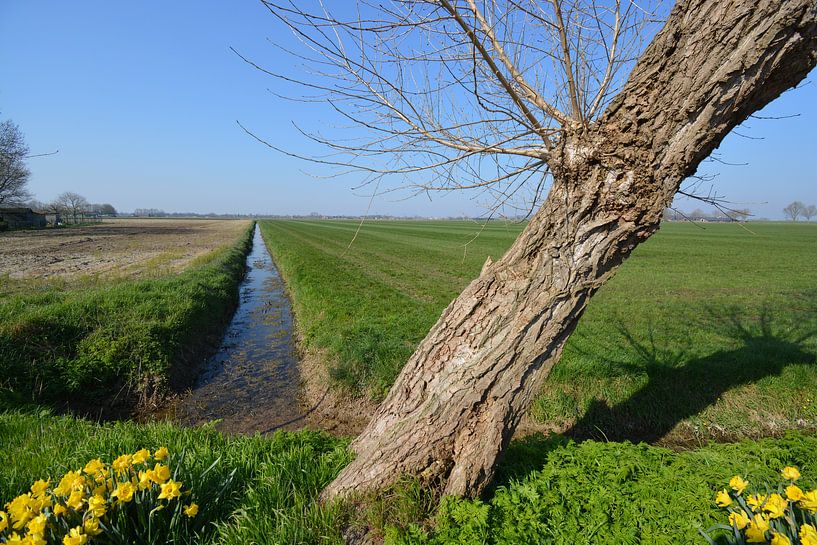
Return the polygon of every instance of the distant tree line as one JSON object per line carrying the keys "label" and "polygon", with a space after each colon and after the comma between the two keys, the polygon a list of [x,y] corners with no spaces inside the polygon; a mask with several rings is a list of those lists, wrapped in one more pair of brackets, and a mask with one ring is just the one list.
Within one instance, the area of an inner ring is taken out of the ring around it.
{"label": "distant tree line", "polygon": [[672,221],[712,221],[716,222],[745,221],[754,214],[748,209],[714,209],[708,212],[698,208],[690,212],[685,212],[671,208],[667,208],[664,213],[664,219]]}
{"label": "distant tree line", "polygon": [[817,208],[814,204],[806,205],[800,201],[794,201],[784,208],[783,211],[786,217],[792,221],[797,221],[801,216],[807,221],[811,221],[812,218],[817,217]]}
{"label": "distant tree line", "polygon": [[147,217],[165,217],[169,215],[163,210],[152,208],[136,208],[133,213],[134,216]]}
{"label": "distant tree line", "polygon": [[86,198],[76,192],[63,192],[54,201],[47,203],[35,200],[28,201],[24,205],[36,212],[55,217],[53,222],[68,223],[78,223],[95,220],[105,217],[116,217],[119,213],[110,203],[89,203]]}

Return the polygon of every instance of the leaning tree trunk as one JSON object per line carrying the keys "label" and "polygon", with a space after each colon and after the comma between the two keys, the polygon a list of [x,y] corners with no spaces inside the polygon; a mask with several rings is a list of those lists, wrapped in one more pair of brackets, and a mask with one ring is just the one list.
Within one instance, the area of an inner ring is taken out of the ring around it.
{"label": "leaning tree trunk", "polygon": [[356,458],[323,493],[327,498],[391,484],[404,473],[442,484],[446,494],[477,495],[493,477],[495,462],[563,348],[591,297],[638,244],[657,231],[662,214],[681,184],[737,124],[803,79],[817,62],[817,8],[814,0],[681,0],[673,9],[663,30],[652,41],[621,92],[599,121],[589,127],[569,129],[548,161],[554,177],[550,196],[503,258],[484,267],[482,272],[446,310],[413,354],[366,429],[352,445]]}

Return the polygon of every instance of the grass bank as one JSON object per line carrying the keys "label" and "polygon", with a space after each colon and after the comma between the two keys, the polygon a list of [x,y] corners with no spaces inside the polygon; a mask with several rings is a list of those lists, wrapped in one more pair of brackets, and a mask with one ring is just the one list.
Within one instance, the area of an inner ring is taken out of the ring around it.
{"label": "grass bank", "polygon": [[188,381],[195,371],[196,360],[207,347],[208,338],[218,336],[237,301],[238,285],[244,271],[244,259],[252,239],[252,229],[248,228],[237,240],[197,259],[183,272],[149,279],[118,281],[101,278],[79,278],[76,282],[56,281],[16,282],[6,290],[0,289],[0,386],[4,397],[82,410],[102,406],[127,410],[137,402],[145,404],[174,384]]}
{"label": "grass bank", "polygon": [[[817,427],[817,289],[813,283],[817,262],[817,224],[752,223],[753,235],[737,225],[665,223],[659,233],[638,248],[613,279],[596,294],[532,410],[534,420],[581,437],[696,442],[712,438],[733,439],[781,433],[784,429]],[[353,395],[383,396],[410,354],[446,306],[479,271],[487,256],[499,258],[521,230],[521,225],[493,222],[484,227],[471,222],[375,221],[367,222],[350,248],[357,221],[263,221],[260,227],[293,296],[294,309],[305,344],[327,350],[335,383]]]}
{"label": "grass bank", "polygon": [[779,482],[778,472],[784,465],[799,465],[805,476],[797,483],[806,488],[815,486],[813,468],[817,467],[817,438],[793,433],[782,439],[712,445],[680,453],[646,445],[587,442],[577,444],[564,439],[535,436],[513,443],[501,463],[497,486],[478,502],[448,498],[439,503],[410,482],[383,494],[356,513],[350,505],[319,504],[316,495],[348,463],[347,442],[318,432],[278,433],[268,437],[227,437],[208,427],[192,429],[163,424],[138,425],[127,421],[100,425],[69,417],[54,417],[44,413],[0,412],[0,505],[23,493],[36,479],[56,479],[98,457],[109,462],[120,454],[166,446],[174,453],[186,453],[180,471],[182,483],[217,461],[218,474],[236,473],[228,496],[208,513],[215,523],[194,539],[195,543],[244,544],[343,544],[345,536],[367,526],[388,544],[509,544],[516,543],[595,544],[647,543],[668,544],[704,544],[697,530],[724,521],[712,498],[736,472],[745,476],[755,486]]}

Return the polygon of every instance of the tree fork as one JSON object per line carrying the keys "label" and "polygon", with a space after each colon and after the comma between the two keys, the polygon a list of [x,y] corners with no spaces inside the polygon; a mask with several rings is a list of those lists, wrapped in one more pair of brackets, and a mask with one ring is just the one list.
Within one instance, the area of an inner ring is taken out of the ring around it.
{"label": "tree fork", "polygon": [[449,306],[412,355],[366,429],[351,445],[356,457],[323,492],[324,499],[393,484],[403,473],[442,483],[446,494],[477,496],[493,477],[495,462],[563,348],[593,294],[638,244],[658,230],[662,212],[683,182],[737,124],[801,81],[817,63],[817,3],[813,0],[681,0],[633,70],[624,89],[595,124],[570,126],[547,160],[553,174],[553,186],[546,201],[502,259],[490,265]]}

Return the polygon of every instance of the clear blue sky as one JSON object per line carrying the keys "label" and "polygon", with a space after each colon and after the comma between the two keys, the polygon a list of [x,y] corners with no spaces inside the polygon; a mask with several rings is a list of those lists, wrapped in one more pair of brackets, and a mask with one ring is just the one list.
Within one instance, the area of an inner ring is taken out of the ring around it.
{"label": "clear blue sky", "polygon": [[[281,29],[262,5],[252,0],[154,2],[0,0],[0,117],[13,119],[22,129],[34,154],[60,150],[55,156],[31,160],[31,189],[39,200],[49,201],[65,190],[77,191],[93,202],[111,202],[117,209],[154,208],[176,211],[294,214],[365,214],[369,200],[350,191],[355,179],[316,180],[304,174],[313,167],[263,147],[240,130],[236,119],[270,141],[297,151],[311,149],[290,123],[293,118],[311,127],[332,121],[320,118],[328,113],[314,105],[285,102],[269,94],[270,78],[252,69],[229,50],[230,46],[266,66],[296,65],[269,43]],[[795,199],[817,204],[817,82],[783,95],[762,114],[776,116],[799,113],[798,118],[769,121],[752,120],[741,132],[762,141],[730,136],[720,149],[720,157],[730,163],[750,163],[740,167],[712,163],[705,170],[718,173],[715,190],[764,217],[779,218],[784,205]],[[384,197],[376,200],[370,212],[400,215],[475,215],[482,210],[468,194],[395,201]],[[700,205],[681,203],[682,208],[691,209]]]}

